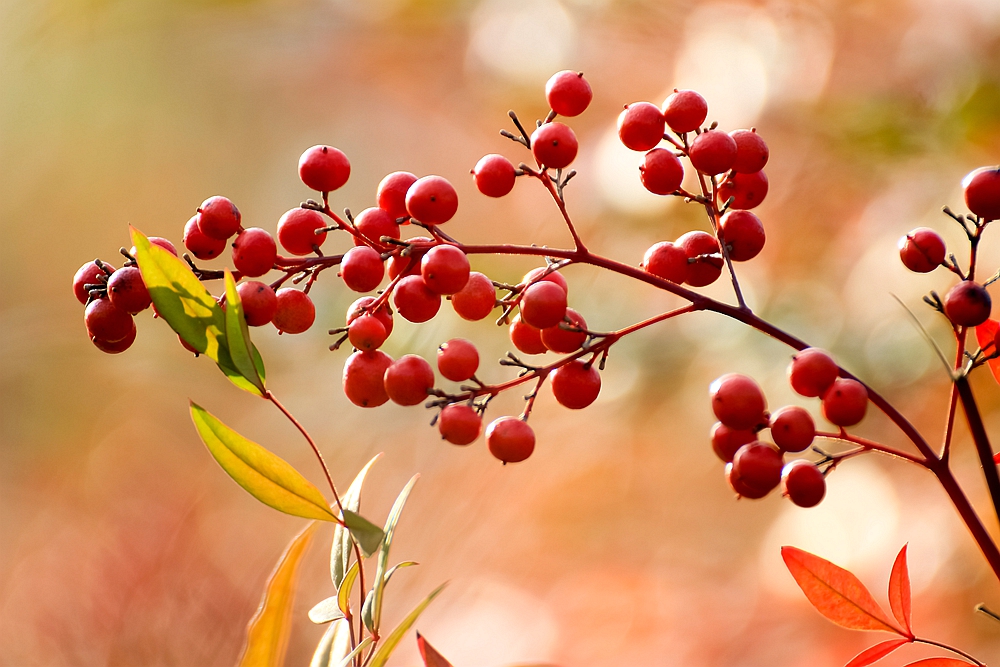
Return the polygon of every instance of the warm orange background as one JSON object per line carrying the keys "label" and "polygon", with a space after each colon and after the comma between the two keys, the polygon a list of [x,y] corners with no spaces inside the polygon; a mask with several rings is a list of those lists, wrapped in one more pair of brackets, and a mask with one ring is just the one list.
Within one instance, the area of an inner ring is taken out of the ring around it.
{"label": "warm orange background", "polygon": [[[895,241],[912,226],[934,226],[963,257],[959,228],[938,212],[943,204],[961,209],[960,178],[974,167],[1000,161],[1000,5],[994,0],[816,0],[731,3],[651,0],[343,0],[309,1],[11,0],[0,4],[0,224],[4,287],[0,295],[0,663],[6,665],[232,665],[269,570],[302,521],[261,507],[227,478],[200,444],[186,413],[189,397],[321,482],[306,446],[271,407],[235,390],[209,363],[184,353],[167,327],[143,313],[135,346],[120,357],[100,354],[88,340],[69,284],[76,268],[97,255],[119,266],[129,224],[179,242],[183,224],[205,197],[223,193],[239,204],[247,224],[273,229],[280,215],[310,195],[295,175],[298,154],[309,145],[328,142],[347,151],[353,178],[332,200],[356,212],[374,204],[375,185],[390,170],[443,174],[457,184],[462,206],[447,230],[462,239],[568,244],[555,210],[536,183],[519,183],[512,196],[494,202],[476,193],[467,172],[485,152],[502,152],[517,162],[529,156],[496,133],[513,107],[529,122],[544,115],[543,83],[556,69],[582,69],[596,90],[592,107],[572,123],[582,143],[567,201],[592,249],[637,265],[646,246],[707,225],[696,207],[654,197],[637,185],[639,156],[618,146],[613,125],[623,103],[661,100],[675,86],[699,88],[725,129],[755,126],[771,145],[771,194],[759,211],[770,239],[761,257],[741,268],[751,306],[805,339],[834,351],[843,364],[892,398],[937,442],[944,418],[947,378],[891,293],[908,303],[945,346],[947,332],[919,300],[928,289],[948,290],[949,275],[910,275],[897,263]],[[271,327],[255,332],[275,392],[315,434],[343,486],[373,454],[385,451],[367,487],[366,514],[379,521],[410,474],[421,472],[393,552],[423,565],[398,573],[388,593],[387,622],[393,623],[442,580],[452,581],[418,627],[458,667],[488,667],[531,661],[578,667],[633,665],[836,667],[879,637],[835,628],[809,608],[782,567],[777,547],[792,543],[854,569],[881,600],[894,554],[909,542],[918,632],[1000,661],[1000,626],[971,610],[978,601],[1000,610],[1000,589],[930,475],[870,456],[837,469],[822,507],[803,511],[778,497],[736,503],[708,446],[708,382],[727,370],[753,374],[765,387],[772,407],[798,401],[818,414],[818,403],[793,396],[784,379],[789,350],[717,316],[697,315],[644,331],[615,347],[598,404],[580,414],[561,408],[546,391],[532,417],[540,442],[530,461],[502,468],[479,442],[465,449],[442,444],[422,408],[355,409],[339,390],[344,351],[329,353],[327,334],[353,298],[330,271],[314,290],[320,321],[308,334],[278,338]],[[616,329],[675,304],[672,298],[584,268],[568,269],[571,302],[595,329]],[[438,343],[456,335],[473,338],[488,362],[510,347],[502,329],[460,321],[447,308],[426,326],[398,322],[387,352],[432,355]],[[308,557],[288,665],[306,665],[321,631],[304,612],[332,592],[324,564],[329,532]],[[955,460],[981,508],[986,497],[962,426]],[[514,282],[531,262],[475,258],[473,267]],[[987,375],[976,382],[989,426],[1000,427],[1000,393]],[[872,415],[858,432],[901,445],[882,419]],[[417,665],[415,644],[407,638],[392,664]],[[995,269],[1000,255],[988,233],[983,273]],[[512,397],[497,401],[492,416],[520,410]],[[480,376],[497,382],[511,371],[489,364]],[[326,249],[347,248],[345,238],[331,238]],[[729,299],[724,280],[709,291]]]}

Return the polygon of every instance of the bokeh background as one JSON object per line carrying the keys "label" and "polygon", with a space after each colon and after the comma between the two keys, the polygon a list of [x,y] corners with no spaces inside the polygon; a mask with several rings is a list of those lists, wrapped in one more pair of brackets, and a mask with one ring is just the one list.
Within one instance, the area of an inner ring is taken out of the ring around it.
{"label": "bokeh background", "polygon": [[[760,258],[740,268],[751,306],[813,344],[825,347],[890,398],[937,442],[945,410],[947,376],[892,294],[909,305],[943,346],[948,334],[919,298],[930,289],[947,290],[949,275],[909,275],[896,259],[895,240],[915,225],[933,226],[958,250],[962,233],[938,209],[961,206],[960,180],[971,168],[1000,161],[1000,4],[993,0],[816,0],[743,2],[660,0],[5,0],[0,3],[0,234],[0,665],[225,665],[234,663],[267,575],[302,521],[261,507],[227,478],[200,444],[186,413],[189,397],[321,482],[305,444],[273,408],[234,389],[208,361],[191,358],[164,324],[142,314],[137,343],[123,355],[104,356],[88,341],[70,285],[76,267],[98,256],[119,266],[129,224],[179,242],[183,224],[206,196],[225,193],[240,206],[246,223],[273,230],[279,215],[310,196],[295,174],[298,154],[313,143],[332,143],[350,155],[353,176],[332,202],[356,211],[374,204],[375,185],[390,170],[443,174],[457,185],[462,206],[447,230],[465,241],[569,243],[550,200],[529,182],[497,202],[476,193],[467,172],[485,152],[528,157],[498,133],[512,107],[529,121],[545,115],[544,81],[559,68],[583,70],[596,91],[591,109],[571,123],[581,140],[577,179],[567,189],[570,210],[592,249],[636,265],[648,245],[707,225],[696,207],[649,194],[637,183],[639,156],[617,143],[614,119],[625,102],[662,100],[675,86],[699,89],[724,129],[755,126],[771,146],[771,194],[759,209],[769,241]],[[355,409],[339,390],[345,351],[329,353],[326,328],[340,325],[350,295],[331,271],[317,284],[318,324],[304,335],[278,337],[271,327],[253,332],[268,364],[270,386],[315,434],[342,486],[377,452],[386,452],[370,477],[364,511],[379,521],[410,474],[421,473],[398,534],[394,555],[423,563],[396,575],[389,590],[387,623],[397,620],[440,581],[452,582],[419,623],[420,630],[458,667],[486,667],[530,662],[582,667],[629,664],[715,666],[839,665],[880,637],[836,628],[809,608],[779,560],[782,543],[806,548],[856,571],[881,600],[894,554],[909,542],[918,632],[963,646],[985,660],[1000,661],[1000,625],[971,610],[978,601],[1000,610],[1000,589],[932,477],[904,464],[864,457],[836,470],[822,506],[804,511],[775,496],[759,502],[735,501],[706,437],[713,421],[705,389],[723,371],[751,373],[766,389],[770,405],[819,405],[794,396],[783,379],[790,351],[729,321],[702,313],[645,330],[615,346],[598,403],[578,414],[543,394],[532,418],[540,445],[527,463],[502,467],[479,441],[466,449],[443,444],[421,408]],[[571,302],[596,330],[618,328],[677,304],[672,297],[579,267],[568,269]],[[438,343],[456,335],[474,339],[488,361],[510,348],[503,329],[459,320],[447,307],[422,327],[398,321],[387,352],[432,355]],[[332,591],[326,571],[328,530],[305,562],[288,665],[305,665],[322,632],[304,613]],[[986,499],[963,424],[956,445],[956,464],[980,508]],[[524,260],[476,258],[473,267],[512,282],[533,265]],[[1000,429],[1000,393],[990,377],[975,382],[989,426]],[[899,445],[899,436],[872,414],[858,432]],[[420,661],[410,637],[391,664],[410,667]],[[520,411],[517,396],[495,401],[492,416]],[[985,270],[1000,264],[1000,251],[986,243]],[[510,372],[492,364],[480,376],[495,382]],[[723,280],[709,292],[729,298]]]}

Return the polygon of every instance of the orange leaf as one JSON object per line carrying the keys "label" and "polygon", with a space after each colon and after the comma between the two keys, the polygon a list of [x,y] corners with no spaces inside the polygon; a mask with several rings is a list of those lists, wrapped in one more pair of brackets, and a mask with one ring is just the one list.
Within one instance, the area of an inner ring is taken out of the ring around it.
{"label": "orange leaf", "polygon": [[905,632],[898,628],[887,616],[869,592],[855,575],[819,557],[794,547],[784,546],[781,551],[784,562],[811,604],[826,618],[839,625],[851,629],[888,631],[907,636]]}
{"label": "orange leaf", "polygon": [[972,663],[952,658],[928,658],[907,664],[905,667],[969,667]]}
{"label": "orange leaf", "polygon": [[[990,319],[975,328],[976,338],[981,349],[988,354],[995,352],[997,334],[1000,329],[1000,323],[994,320]],[[1000,357],[989,360],[987,363],[994,377],[999,384],[1000,382]]]}
{"label": "orange leaf", "polygon": [[417,632],[417,642],[420,653],[426,667],[453,667],[449,661],[445,658]]}
{"label": "orange leaf", "polygon": [[873,663],[879,660],[903,645],[910,643],[908,638],[888,640],[875,645],[863,651],[850,661],[845,667],[864,667]]}
{"label": "orange leaf", "polygon": [[906,631],[908,635],[912,636],[911,617],[911,596],[906,553],[908,546],[904,545],[897,556],[892,568],[889,581],[888,594],[891,610],[894,616]]}

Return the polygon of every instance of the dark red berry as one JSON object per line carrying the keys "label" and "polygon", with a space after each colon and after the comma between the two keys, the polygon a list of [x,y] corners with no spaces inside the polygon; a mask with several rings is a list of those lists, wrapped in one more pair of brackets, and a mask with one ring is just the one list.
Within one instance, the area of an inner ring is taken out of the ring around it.
{"label": "dark red berry", "polygon": [[718,243],[714,236],[702,231],[691,231],[681,236],[675,241],[676,245],[684,250],[689,260],[684,282],[695,287],[701,287],[709,285],[719,278],[722,272],[723,262]]}
{"label": "dark red berry", "polygon": [[807,348],[796,353],[788,368],[788,379],[793,390],[801,396],[810,397],[820,397],[830,388],[839,375],[839,368],[831,356],[825,351],[819,348]]}
{"label": "dark red berry", "polygon": [[[382,244],[381,237],[385,236],[396,239],[400,238],[400,230],[395,217],[383,209],[376,207],[372,207],[363,210],[356,216],[354,222],[357,229],[364,237],[376,243]],[[353,240],[356,247],[364,244],[363,240],[355,236]]]}
{"label": "dark red berry", "polygon": [[986,220],[1000,219],[1000,167],[982,167],[971,172],[963,179],[962,184],[966,205],[972,213]]}
{"label": "dark red berry", "polygon": [[495,198],[505,196],[513,189],[516,177],[516,171],[514,166],[506,157],[496,154],[489,154],[479,160],[472,172],[476,186],[482,194]]}
{"label": "dark red berry", "polygon": [[747,261],[757,256],[766,244],[765,232],[761,221],[755,214],[744,210],[731,210],[722,216],[719,224],[722,238],[729,248],[729,256],[732,261]]}
{"label": "dark red berry", "polygon": [[582,72],[576,72],[569,70],[563,70],[552,75],[547,82],[545,88],[546,100],[553,112],[563,116],[574,117],[584,112],[591,102],[593,94],[590,84],[584,79]]}
{"label": "dark red berry", "polygon": [[182,240],[185,248],[197,258],[205,261],[213,259],[222,254],[227,244],[226,239],[214,239],[202,233],[198,225],[198,214],[191,217],[185,225]]}
{"label": "dark red berry", "polygon": [[898,247],[901,261],[909,270],[919,273],[928,273],[942,264],[946,255],[946,246],[942,237],[934,230],[924,227],[919,227],[909,232],[898,241]]}
{"label": "dark red berry", "polygon": [[489,277],[479,272],[470,272],[468,281],[462,289],[451,296],[451,303],[456,313],[465,320],[474,321],[481,320],[489,316],[496,304],[496,289]]}
{"label": "dark red berry", "polygon": [[259,281],[245,281],[236,286],[244,313],[245,320],[249,326],[262,326],[272,322],[277,310],[277,298],[273,289],[268,285]]}
{"label": "dark red berry", "polygon": [[296,208],[288,211],[282,215],[277,224],[277,235],[278,241],[283,248],[292,255],[303,256],[313,253],[317,247],[322,245],[326,238],[327,232],[316,233],[316,229],[321,229],[327,226],[326,221],[320,213],[314,210],[301,208]]}
{"label": "dark red berry", "polygon": [[117,354],[125,351],[134,343],[136,336],[136,328],[133,320],[130,332],[122,339],[115,342],[107,342],[93,336],[91,338],[92,343],[103,352],[111,354]]}
{"label": "dark red berry", "polygon": [[532,152],[535,159],[539,164],[552,169],[561,169],[572,163],[578,153],[578,141],[572,129],[567,125],[557,122],[550,122],[538,127],[532,134],[530,139]]}
{"label": "dark red berry", "polygon": [[377,318],[383,324],[387,336],[392,333],[393,325],[393,319],[392,312],[387,303],[383,302],[372,312],[367,309],[377,298],[370,296],[360,298],[351,304],[347,311],[346,322],[348,326],[356,319],[367,313],[371,314]]}
{"label": "dark red berry", "polygon": [[725,477],[730,486],[737,494],[741,498],[756,499],[760,499],[768,495],[771,489],[760,489],[749,485],[740,478],[734,471],[734,464],[731,462],[726,464],[725,469]]}
{"label": "dark red berry", "polygon": [[[81,304],[86,304],[89,298],[89,294],[85,288],[86,285],[106,284],[109,274],[97,266],[95,262],[91,261],[81,266],[76,273],[73,280],[73,288],[74,294]],[[102,262],[111,272],[115,271],[114,267]]]}
{"label": "dark red berry", "polygon": [[366,314],[354,319],[348,327],[348,338],[353,347],[359,350],[369,350],[378,349],[388,339],[385,327],[376,316]]}
{"label": "dark red berry", "polygon": [[729,171],[735,162],[737,153],[736,141],[728,134],[719,130],[709,130],[696,136],[691,143],[689,151],[689,157],[692,164],[698,171],[708,175],[716,175]]}
{"label": "dark red berry", "polygon": [[567,306],[566,291],[554,282],[542,280],[528,286],[524,291],[519,305],[521,317],[529,324],[538,329],[542,329],[556,325],[561,322],[565,314]]}
{"label": "dark red berry", "polygon": [[816,465],[809,461],[801,459],[790,462],[784,466],[781,476],[781,481],[783,492],[797,506],[807,508],[816,506],[824,498],[826,488],[825,477]]}
{"label": "dark red berry", "polygon": [[657,106],[648,102],[636,102],[626,106],[619,116],[617,122],[619,138],[625,146],[632,150],[639,151],[647,151],[657,146],[663,138],[665,128],[663,115]]}
{"label": "dark red berry", "polygon": [[721,205],[733,198],[729,208],[747,210],[757,207],[764,199],[768,191],[768,179],[763,170],[749,174],[733,173],[719,185],[718,200]]}
{"label": "dark red berry", "polygon": [[769,150],[767,145],[754,129],[749,130],[741,129],[729,133],[736,143],[737,149],[736,159],[732,166],[733,170],[740,173],[752,173],[762,170],[769,158]]}
{"label": "dark red berry", "polygon": [[472,443],[478,436],[482,427],[482,419],[478,412],[467,404],[452,404],[443,408],[438,418],[438,427],[443,439],[453,444],[460,445],[466,445]]}
{"label": "dark red berry", "polygon": [[786,406],[772,413],[769,422],[772,441],[782,450],[786,452],[801,452],[811,445],[815,436],[815,428],[813,420],[808,411],[799,406]]}
{"label": "dark red berry", "polygon": [[241,215],[239,210],[228,198],[221,196],[213,196],[204,201],[197,210],[197,224],[201,233],[213,239],[227,240],[239,231],[241,222]]}
{"label": "dark red berry", "polygon": [[458,207],[458,200],[457,193],[449,181],[439,176],[433,175],[421,178],[414,182],[407,191],[405,202],[408,213],[411,217],[426,224],[439,224],[447,222],[455,215]]}
{"label": "dark red berry", "polygon": [[336,148],[322,145],[317,145],[306,150],[299,159],[298,168],[300,178],[305,185],[311,189],[322,192],[328,192],[336,190],[343,186],[349,178],[351,169],[349,160],[343,152]]}
{"label": "dark red berry", "polygon": [[944,298],[944,311],[949,320],[957,326],[974,327],[983,323],[990,317],[992,304],[990,295],[982,285],[974,281],[965,280],[952,287]]}
{"label": "dark red berry", "polygon": [[577,359],[557,368],[551,375],[551,386],[554,397],[562,405],[571,409],[581,409],[589,406],[597,399],[601,388],[601,378],[597,368],[590,364]]}
{"label": "dark red berry", "polygon": [[676,90],[663,102],[662,113],[666,123],[674,132],[679,133],[691,132],[699,128],[707,117],[708,107],[707,102],[703,96],[692,90]]}
{"label": "dark red berry", "polygon": [[345,394],[351,402],[360,407],[376,407],[385,403],[389,400],[384,384],[384,374],[393,361],[389,355],[379,350],[357,351],[349,356],[345,363],[343,378],[343,389]]}
{"label": "dark red berry", "polygon": [[838,378],[822,396],[822,413],[827,420],[838,426],[845,427],[857,424],[864,418],[866,412],[868,400],[867,390],[860,382],[850,379]]}
{"label": "dark red berry", "polygon": [[742,445],[757,441],[757,434],[751,430],[744,430],[732,429],[720,422],[716,422],[709,433],[713,450],[722,461],[728,463],[732,461],[736,452]]}
{"label": "dark red berry", "polygon": [[419,355],[407,354],[394,362],[385,370],[384,381],[385,390],[391,400],[400,405],[407,406],[418,405],[427,399],[429,390],[434,387],[434,373],[429,363]]}
{"label": "dark red berry", "polygon": [[647,273],[681,285],[685,282],[688,270],[688,255],[683,248],[670,242],[659,242],[650,247],[646,252],[641,266]]}
{"label": "dark red berry", "polygon": [[448,245],[439,245],[428,250],[421,260],[421,275],[425,284],[431,291],[444,295],[456,294],[467,284],[470,273],[470,263],[464,252],[456,246]]}
{"label": "dark red berry", "polygon": [[[566,308],[563,322],[541,330],[541,340],[547,349],[554,352],[568,354],[579,350],[587,339],[585,331],[587,327],[586,321],[578,312],[571,308]],[[569,326],[584,330],[584,331],[567,330],[562,326]],[[569,322],[565,322],[568,318]]]}
{"label": "dark red berry", "polygon": [[245,277],[257,277],[265,274],[273,268],[277,255],[277,248],[274,239],[269,232],[261,228],[254,227],[246,229],[238,234],[233,244],[233,265]]}
{"label": "dark red berry", "polygon": [[769,492],[778,486],[780,482],[783,463],[783,458],[781,453],[769,445],[759,442],[754,442],[742,446],[735,454],[733,460],[733,475],[739,479],[744,485],[759,491]]}
{"label": "dark red berry", "polygon": [[403,277],[396,286],[393,296],[393,302],[400,315],[405,319],[411,322],[418,323],[425,322],[433,318],[440,308],[441,296],[428,288],[421,276],[417,275]]}
{"label": "dark red berry", "polygon": [[139,269],[133,266],[128,266],[116,271],[108,280],[107,286],[108,296],[112,303],[128,313],[135,314],[149,307],[151,303],[151,299]]}
{"label": "dark red berry", "polygon": [[534,450],[535,438],[532,428],[525,422],[517,417],[505,416],[495,420],[488,425],[486,431],[486,439],[489,450],[498,459],[506,463],[519,462],[528,458]]}
{"label": "dark red berry", "polygon": [[759,385],[750,377],[730,372],[718,378],[710,386],[710,394],[713,411],[716,417],[725,425],[738,430],[752,429],[764,423],[764,414],[766,407],[765,397]]}
{"label": "dark red berry", "polygon": [[389,174],[382,179],[378,186],[376,197],[378,207],[387,212],[394,220],[409,216],[405,202],[407,192],[410,187],[418,178],[410,172],[398,171]]}
{"label": "dark red berry", "polygon": [[345,253],[341,262],[340,274],[348,288],[358,292],[368,292],[378,287],[384,277],[385,269],[381,256],[377,251],[367,246],[356,246]]}
{"label": "dark red berry", "polygon": [[513,319],[509,329],[509,336],[513,345],[520,351],[527,354],[542,354],[548,351],[541,339],[541,331],[525,322],[521,318],[520,314]]}
{"label": "dark red berry", "polygon": [[448,341],[439,346],[437,356],[437,363],[439,371],[445,378],[457,382],[463,382],[472,378],[479,366],[479,354],[474,344],[468,340],[457,338]]}
{"label": "dark red berry", "polygon": [[135,327],[132,315],[112,303],[109,298],[100,298],[92,301],[87,307],[85,313],[85,324],[90,336],[106,343],[113,343],[121,341],[130,335]]}
{"label": "dark red berry", "polygon": [[276,311],[271,321],[277,329],[283,333],[296,334],[304,332],[311,327],[315,319],[315,307],[310,297],[303,292],[292,288],[281,288],[276,293]]}
{"label": "dark red berry", "polygon": [[654,148],[645,155],[643,164],[639,166],[641,182],[648,191],[658,195],[669,195],[680,188],[684,174],[683,166],[679,158],[670,151],[663,148]]}

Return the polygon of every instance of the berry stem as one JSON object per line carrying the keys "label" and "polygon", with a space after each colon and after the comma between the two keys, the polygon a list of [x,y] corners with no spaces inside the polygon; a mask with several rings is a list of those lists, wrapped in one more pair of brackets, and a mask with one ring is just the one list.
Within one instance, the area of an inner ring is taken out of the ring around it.
{"label": "berry stem", "polygon": [[973,663],[978,667],[986,667],[986,663],[980,661],[971,655],[959,649],[944,643],[917,637],[912,638],[912,642],[938,647],[961,656]]}
{"label": "berry stem", "polygon": [[848,434],[845,430],[838,433],[828,432],[816,432],[816,437],[847,442],[860,446],[862,449],[840,454],[826,455],[829,459],[838,460],[867,451],[873,451],[909,461],[923,467],[927,468],[927,461],[921,457],[869,440]]}
{"label": "berry stem", "polygon": [[543,183],[557,206],[570,232],[573,239],[576,251],[580,256],[585,257],[590,254],[578,233],[567,210],[561,191],[561,186],[557,186],[547,174],[544,170],[539,171],[526,167],[525,172],[537,178]]}
{"label": "berry stem", "polygon": [[1000,474],[998,474],[998,467],[993,458],[993,453],[984,424],[967,377],[963,376],[957,379],[954,384],[965,411],[970,430],[982,467],[997,518],[1000,520]]}

